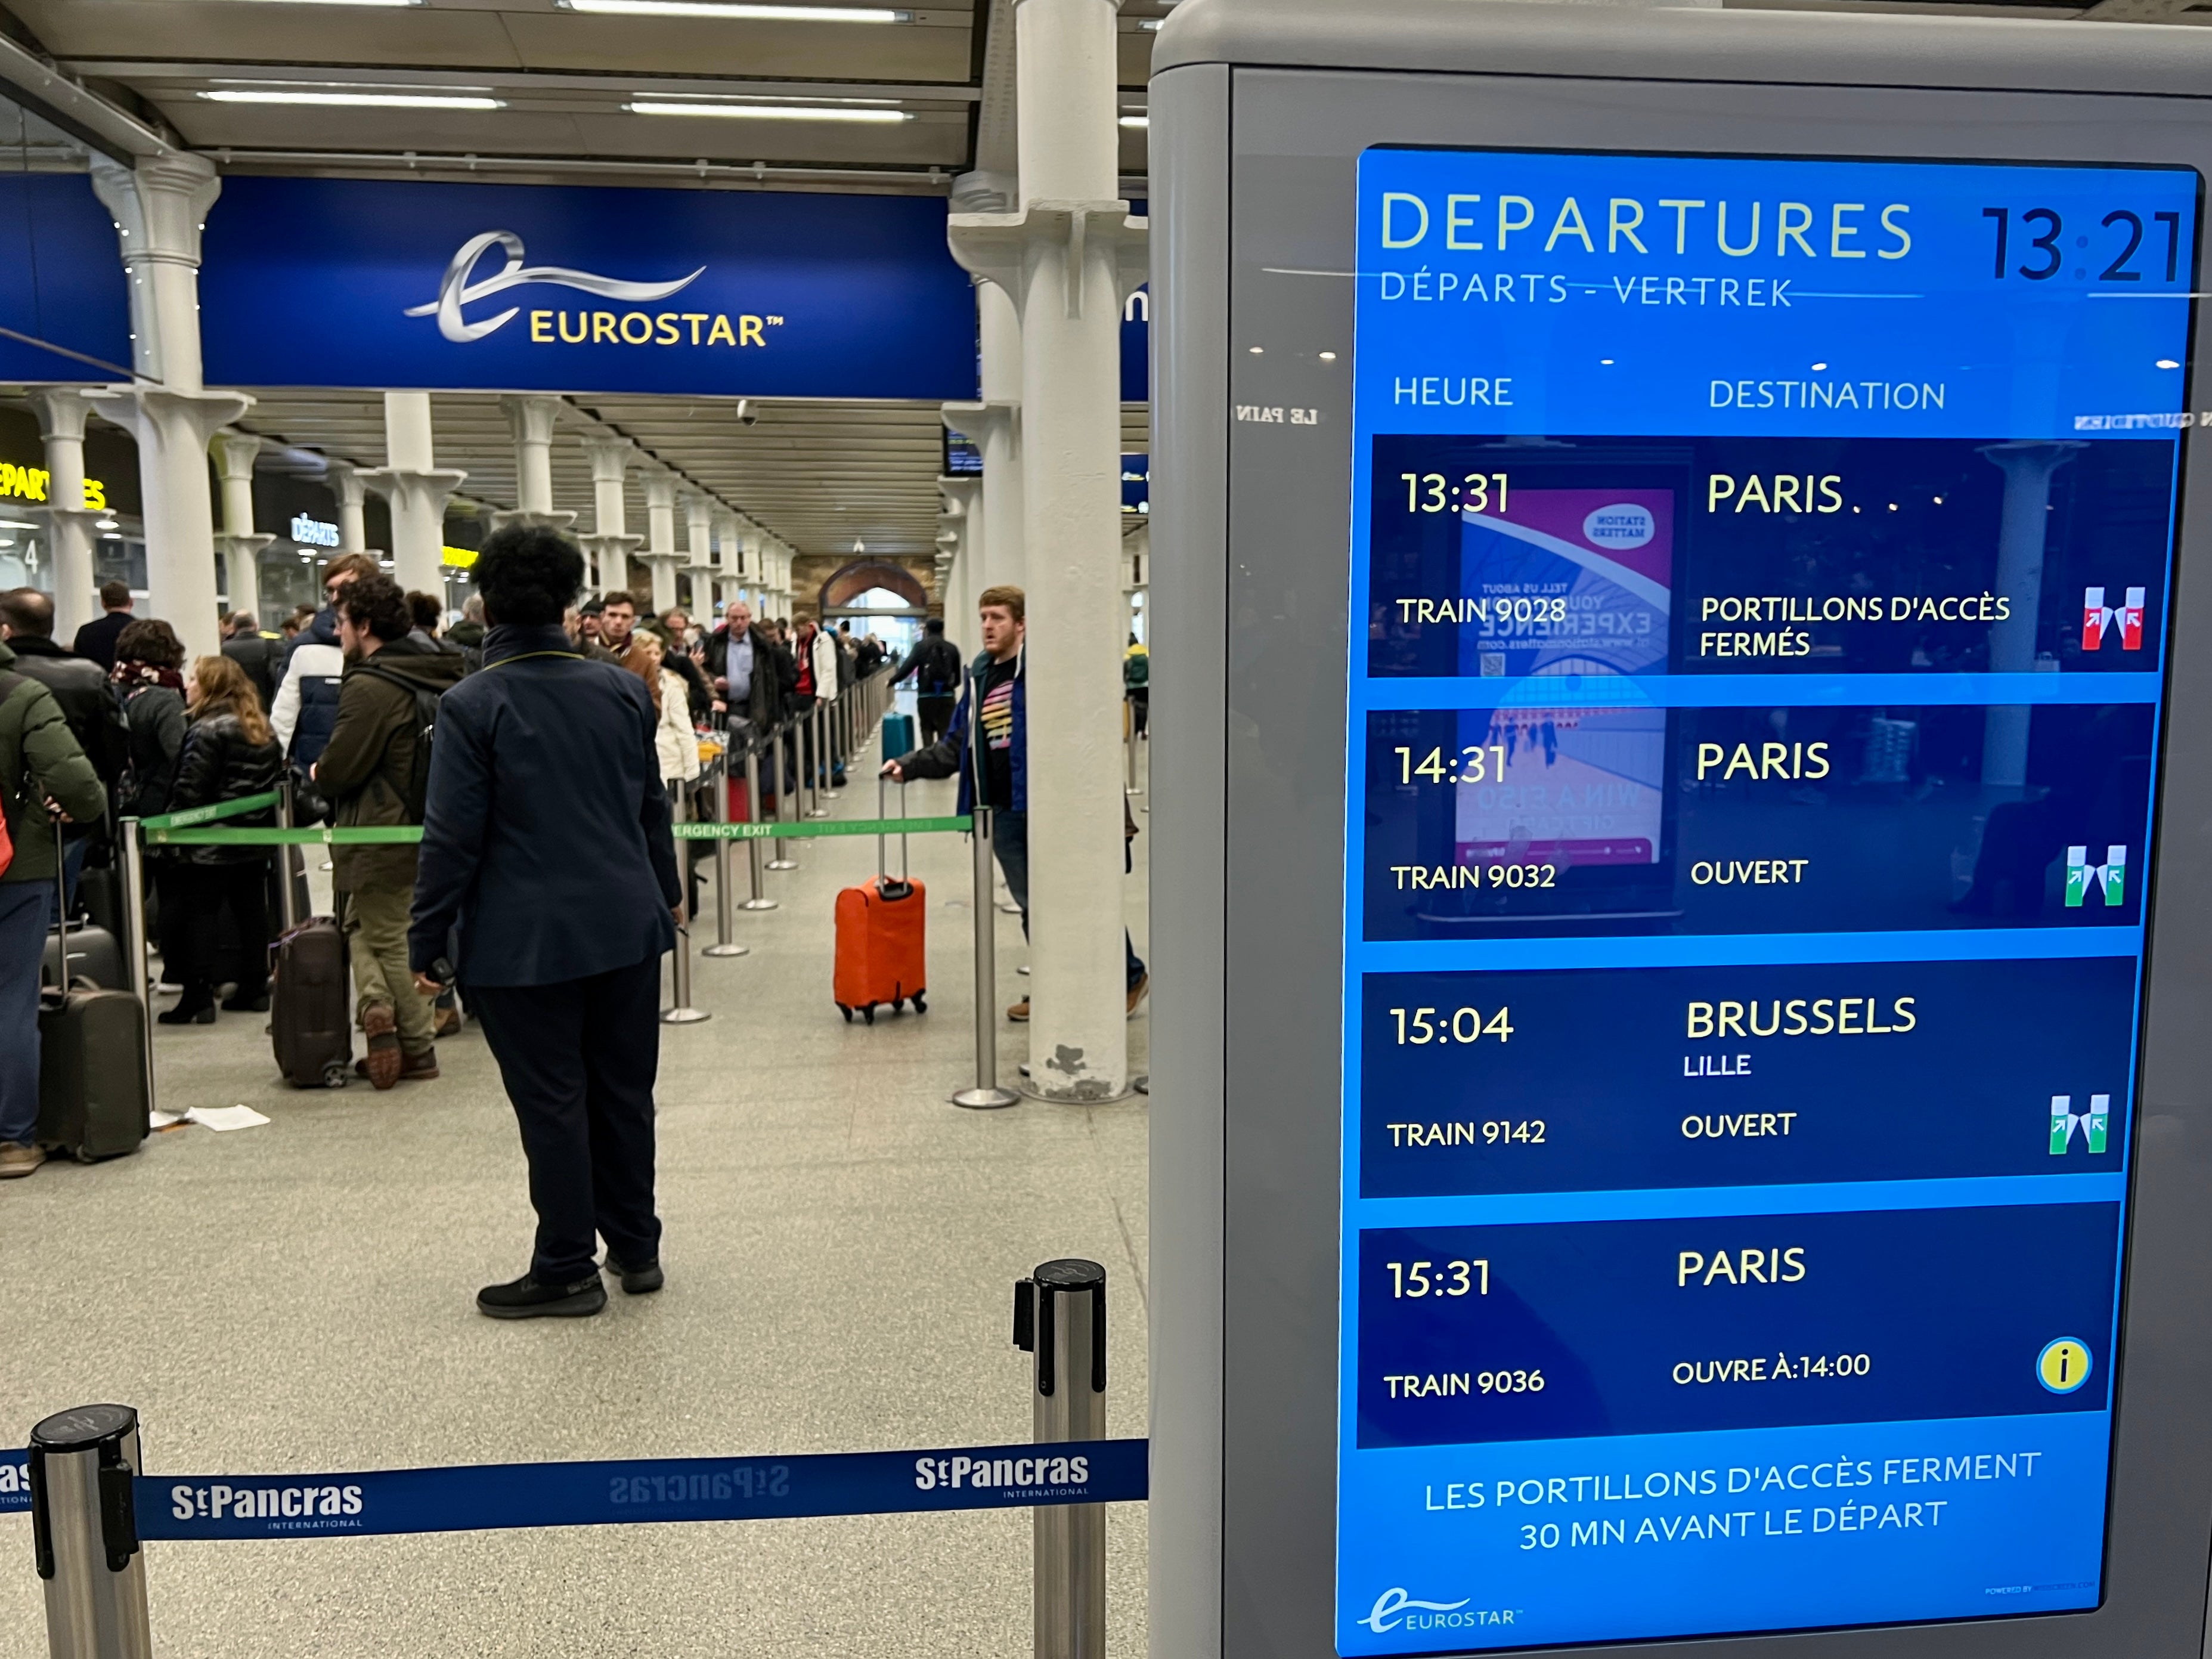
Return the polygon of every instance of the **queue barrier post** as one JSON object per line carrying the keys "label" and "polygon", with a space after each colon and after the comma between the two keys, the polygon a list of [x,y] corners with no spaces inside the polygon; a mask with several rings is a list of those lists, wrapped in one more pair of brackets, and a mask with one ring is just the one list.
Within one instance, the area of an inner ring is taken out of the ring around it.
{"label": "queue barrier post", "polygon": [[[692,1006],[692,980],[690,945],[690,911],[687,879],[681,884],[688,891],[678,908],[681,913],[677,922],[677,936],[672,952],[673,987],[673,1006],[660,1012],[661,1023],[681,1024],[704,1021],[710,1018],[710,1014]],[[682,785],[682,799],[688,805],[690,795],[690,785]]]}
{"label": "queue barrier post", "polygon": [[[1103,1438],[1106,1419],[1106,1273],[1100,1264],[1079,1258],[1044,1262],[1016,1285],[1014,1344],[1033,1353],[1033,1438],[1039,1443]],[[1033,1659],[1105,1659],[1105,1516],[1103,1504],[1038,1506],[1033,1510]]]}
{"label": "queue barrier post", "polygon": [[[735,854],[732,841],[726,836],[718,840],[715,851],[717,940],[702,953],[711,958],[728,958],[749,955],[749,947],[733,941],[735,900]],[[726,750],[704,778],[709,797],[708,818],[724,823],[729,820]]]}
{"label": "queue barrier post", "polygon": [[[788,721],[769,734],[771,760],[779,775],[778,816],[782,823],[795,824],[799,817],[797,751],[799,741],[798,728]],[[795,857],[796,842],[789,838],[779,838],[775,857],[768,861],[765,868],[781,871],[799,868]]]}
{"label": "queue barrier post", "polygon": [[102,1404],[83,1407],[47,1418],[33,1428],[28,1451],[35,1564],[43,1587],[51,1659],[153,1659],[143,1558],[137,1534],[131,1480],[142,1466],[137,1413],[128,1407]]}
{"label": "queue barrier post", "polygon": [[828,792],[829,769],[825,758],[827,732],[827,705],[818,697],[807,717],[809,808],[805,816],[812,820],[829,817],[831,811],[824,798]]}
{"label": "queue barrier post", "polygon": [[[776,902],[763,896],[764,854],[761,839],[754,838],[747,842],[750,891],[741,908],[757,912],[776,908]],[[762,822],[759,759],[757,750],[748,743],[744,760],[746,790],[746,823],[756,823]]]}
{"label": "queue barrier post", "polygon": [[956,1091],[949,1097],[952,1104],[975,1109],[994,1109],[1018,1104],[1018,1096],[998,1086],[996,1043],[995,912],[992,903],[991,809],[978,802],[972,810],[973,884],[971,903],[974,938],[975,1078],[974,1086]]}
{"label": "queue barrier post", "polygon": [[151,972],[144,848],[138,819],[125,817],[119,823],[127,931],[126,958],[131,991],[141,1005],[148,1109],[155,1109],[156,1089],[154,1060],[155,983]]}

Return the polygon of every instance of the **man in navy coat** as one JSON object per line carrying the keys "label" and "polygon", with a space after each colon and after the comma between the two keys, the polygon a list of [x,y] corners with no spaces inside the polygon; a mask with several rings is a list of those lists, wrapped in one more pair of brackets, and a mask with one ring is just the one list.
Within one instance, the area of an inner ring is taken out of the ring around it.
{"label": "man in navy coat", "polygon": [[[435,992],[458,978],[484,1031],[519,1120],[538,1227],[529,1273],[477,1293],[479,1311],[496,1318],[592,1316],[606,1305],[593,1235],[606,1240],[608,1267],[632,1295],[661,1288],[660,1225],[653,1207],[655,1083],[661,955],[672,948],[682,895],[654,738],[656,712],[641,679],[580,653],[560,625],[584,580],[583,558],[574,544],[547,527],[519,526],[495,532],[481,550],[473,574],[487,615],[483,669],[443,694],[436,726],[409,941],[417,987]],[[459,960],[447,961],[449,930],[458,927]]]}

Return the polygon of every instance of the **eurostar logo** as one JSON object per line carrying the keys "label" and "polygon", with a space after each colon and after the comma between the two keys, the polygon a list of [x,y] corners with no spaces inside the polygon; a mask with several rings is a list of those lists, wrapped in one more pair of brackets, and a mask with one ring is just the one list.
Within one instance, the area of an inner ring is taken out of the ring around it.
{"label": "eurostar logo", "polygon": [[[708,269],[702,266],[680,279],[661,283],[632,282],[564,267],[526,265],[523,238],[509,230],[492,230],[476,235],[462,245],[447,267],[436,299],[404,312],[409,317],[435,316],[441,334],[448,341],[464,344],[479,340],[499,330],[521,313],[518,305],[478,322],[466,321],[462,312],[468,304],[527,284],[548,284],[568,288],[605,298],[635,302],[649,302],[668,298],[690,285]],[[477,264],[495,245],[506,251],[504,269],[479,281],[471,280]]]}
{"label": "eurostar logo", "polygon": [[1402,1587],[1388,1589],[1377,1597],[1369,1615],[1355,1621],[1380,1634],[1396,1629],[1409,1609],[1447,1614],[1467,1607],[1471,1598],[1444,1603],[1412,1598]]}

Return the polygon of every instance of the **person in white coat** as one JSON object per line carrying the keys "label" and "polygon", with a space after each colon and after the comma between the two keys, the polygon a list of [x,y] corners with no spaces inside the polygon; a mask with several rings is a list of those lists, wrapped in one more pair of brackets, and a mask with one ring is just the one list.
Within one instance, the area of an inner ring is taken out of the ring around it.
{"label": "person in white coat", "polygon": [[678,784],[696,781],[701,771],[697,737],[690,721],[687,684],[682,677],[665,667],[663,647],[656,635],[641,632],[636,634],[622,665],[645,682],[657,708],[655,741],[661,774],[673,797]]}

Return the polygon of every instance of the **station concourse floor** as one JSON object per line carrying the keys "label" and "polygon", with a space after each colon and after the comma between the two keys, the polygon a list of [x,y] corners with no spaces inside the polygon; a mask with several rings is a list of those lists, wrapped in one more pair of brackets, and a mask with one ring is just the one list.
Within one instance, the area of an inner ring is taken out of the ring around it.
{"label": "station concourse floor", "polygon": [[[304,1473],[442,1464],[980,1445],[1030,1439],[1030,1357],[1011,1346],[1012,1283],[1042,1261],[1073,1255],[1104,1263],[1109,1277],[1109,1434],[1146,1433],[1146,1101],[967,1112],[945,1098],[973,1074],[970,853],[963,836],[911,839],[929,910],[930,1011],[846,1025],[830,998],[832,896],[875,869],[872,837],[802,841],[799,870],[766,877],[778,909],[736,916],[746,957],[694,960],[695,1001],[712,1019],[661,1030],[658,1167],[668,1287],[582,1321],[491,1322],[474,1311],[473,1291],[526,1267],[532,1223],[516,1129],[489,1052],[474,1028],[440,1042],[441,1081],[301,1092],[280,1083],[259,1017],[224,1014],[215,1027],[161,1028],[156,1054],[161,1106],[251,1104],[271,1123],[222,1133],[189,1125],[155,1135],[137,1155],[89,1168],[57,1163],[0,1189],[0,1374],[18,1435],[50,1411],[102,1400],[140,1409],[149,1473]],[[1028,1655],[1030,1650],[1030,1510],[147,1546],[155,1651],[164,1659],[416,1659],[468,1654],[569,1659]],[[0,1659],[42,1659],[47,1644],[26,1516],[0,1518]],[[1109,1648],[1144,1651],[1145,1506],[1109,1507]],[[996,910],[1000,1007],[1026,993],[1019,918]],[[873,816],[872,745],[834,815]],[[999,1014],[1000,1081],[1027,1057],[1026,1031]],[[1146,834],[1123,900],[1141,954]],[[952,811],[950,781],[909,788],[915,816]],[[1148,1018],[1131,1022],[1133,1071],[1145,1072]],[[714,938],[710,884],[694,948]]]}

